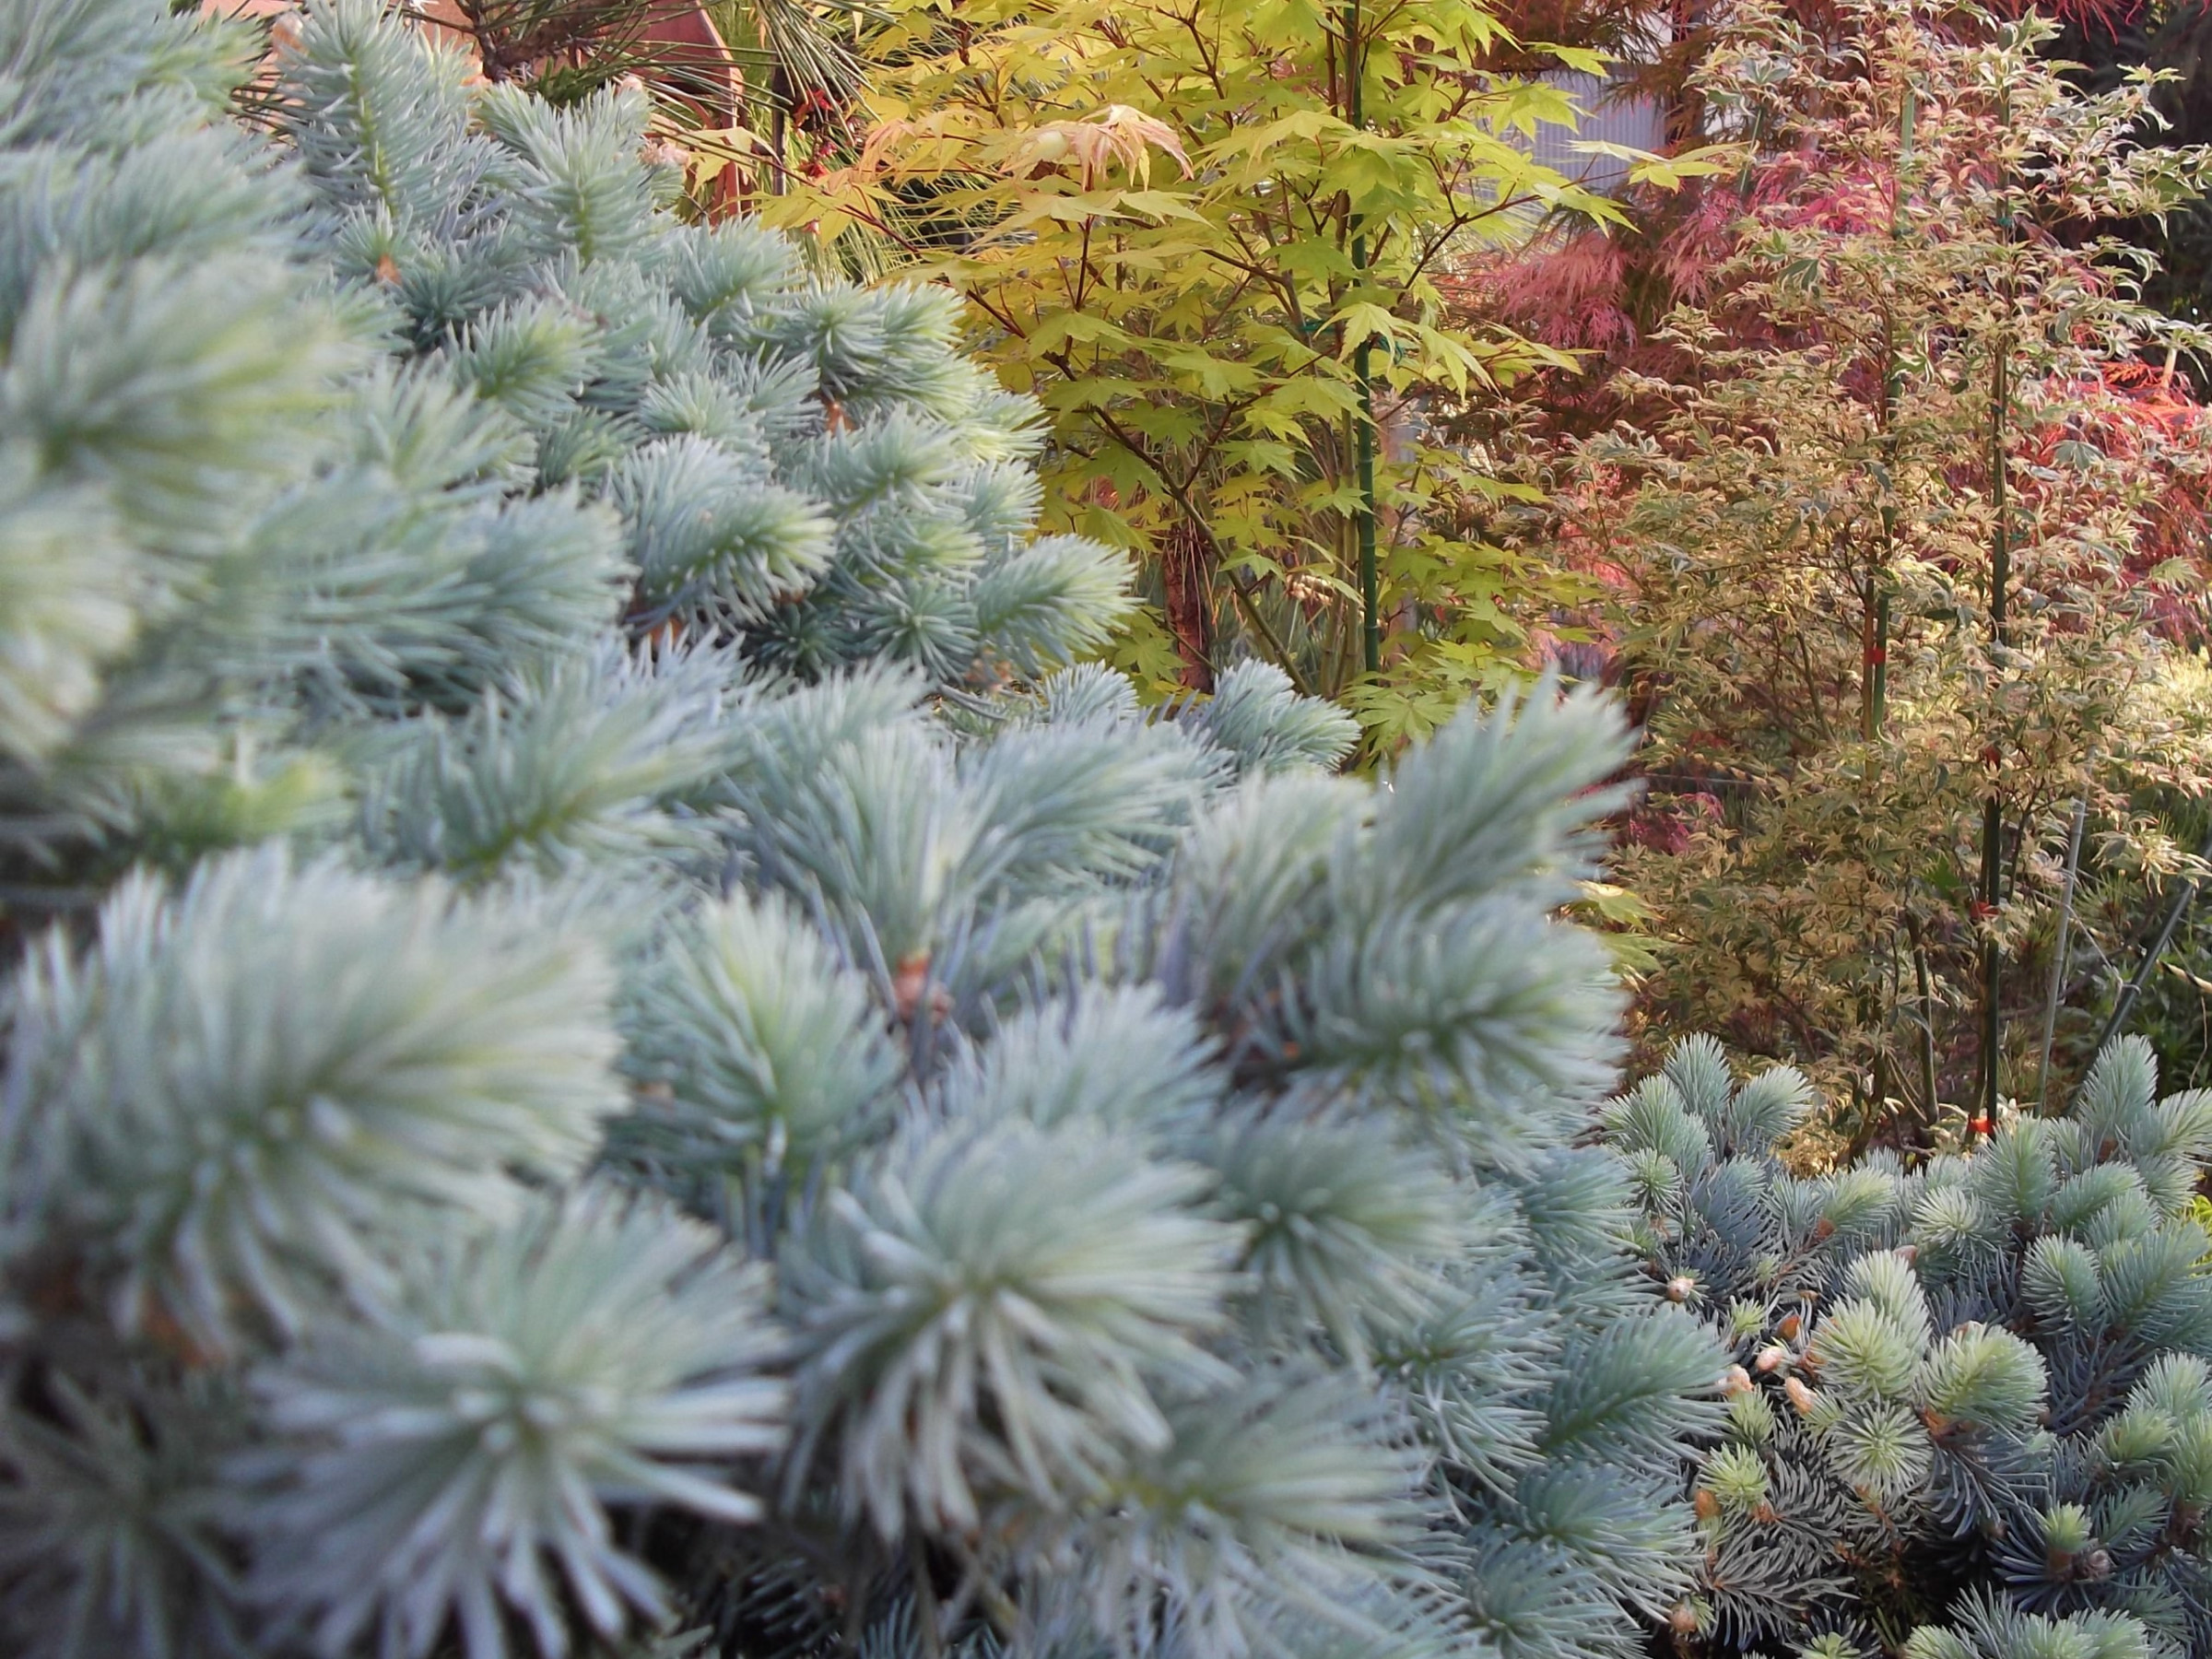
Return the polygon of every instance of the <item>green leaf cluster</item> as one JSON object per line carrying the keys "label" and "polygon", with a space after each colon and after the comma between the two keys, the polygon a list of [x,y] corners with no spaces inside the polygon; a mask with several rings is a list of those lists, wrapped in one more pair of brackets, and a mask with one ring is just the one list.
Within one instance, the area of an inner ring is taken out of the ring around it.
{"label": "green leaf cluster", "polygon": [[[1441,434],[1452,412],[1565,359],[1525,339],[1454,322],[1447,300],[1454,261],[1560,211],[1614,218],[1612,206],[1532,160],[1531,135],[1576,117],[1558,88],[1483,69],[1509,37],[1480,0],[1413,0],[1330,7],[1300,0],[1058,0],[1045,7],[1003,0],[941,9],[901,0],[875,47],[894,64],[870,95],[877,124],[861,152],[772,206],[777,218],[834,238],[854,225],[888,236],[966,299],[978,347],[1008,385],[1035,394],[1052,416],[1048,518],[1145,555],[1160,607],[1124,634],[1115,659],[1153,683],[1203,686],[1241,653],[1275,662],[1303,690],[1345,700],[1381,747],[1433,726],[1473,688],[1497,685],[1523,641],[1529,608],[1556,591],[1538,565],[1491,544],[1480,528],[1499,500],[1523,493]],[[1374,443],[1382,672],[1363,667],[1359,432]]]}

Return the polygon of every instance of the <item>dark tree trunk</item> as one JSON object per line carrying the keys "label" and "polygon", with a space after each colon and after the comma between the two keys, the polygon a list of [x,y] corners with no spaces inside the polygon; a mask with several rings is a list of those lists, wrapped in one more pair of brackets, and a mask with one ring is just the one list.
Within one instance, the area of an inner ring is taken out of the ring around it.
{"label": "dark tree trunk", "polygon": [[1167,618],[1182,664],[1181,683],[1190,689],[1210,693],[1214,689],[1212,593],[1214,573],[1213,549],[1202,529],[1185,521],[1175,524],[1164,539],[1160,552]]}

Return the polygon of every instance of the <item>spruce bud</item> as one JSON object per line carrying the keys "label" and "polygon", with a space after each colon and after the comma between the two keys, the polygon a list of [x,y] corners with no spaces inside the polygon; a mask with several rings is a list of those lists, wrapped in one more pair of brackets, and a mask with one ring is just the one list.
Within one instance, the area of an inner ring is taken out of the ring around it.
{"label": "spruce bud", "polygon": [[931,958],[925,950],[904,958],[897,964],[892,976],[891,986],[896,1012],[901,1021],[912,1022],[925,1002],[932,1015],[940,1017],[950,1008],[949,994],[943,986],[933,986],[930,982]]}

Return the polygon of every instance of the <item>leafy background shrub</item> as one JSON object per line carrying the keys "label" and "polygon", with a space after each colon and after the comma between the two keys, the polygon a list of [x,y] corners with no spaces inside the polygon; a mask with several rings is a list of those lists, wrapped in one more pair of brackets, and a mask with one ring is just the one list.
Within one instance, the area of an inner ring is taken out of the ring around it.
{"label": "leafy background shrub", "polygon": [[[1646,979],[1642,1011],[1655,1041],[1701,1029],[1808,1068],[1865,1135],[1901,1106],[1908,1140],[1954,1101],[1986,1116],[1999,1096],[2038,1097],[2040,1047],[2077,804],[2087,812],[2084,900],[2066,909],[2077,964],[2127,959],[2148,873],[2171,871],[2194,852],[2142,806],[2150,792],[2187,800],[2204,792],[2202,696],[2171,623],[2202,573],[2189,507],[2202,492],[2202,414],[2142,365],[2196,340],[2139,302],[2130,251],[2099,226],[2159,212],[2198,188],[2200,152],[2136,145],[2151,88],[2087,95],[2045,53],[2050,29],[1887,3],[1846,8],[1845,26],[1824,33],[1774,6],[1742,7],[1694,84],[1752,135],[1742,223],[1700,294],[1653,335],[1672,359],[1665,374],[1616,373],[1631,418],[1573,447],[1557,520],[1568,556],[1611,572],[1617,673],[1646,711],[1656,803],[1624,849],[1620,878],[1650,904],[1665,967]],[[2112,975],[2065,988],[2077,1006]]]}
{"label": "leafy background shrub", "polygon": [[[1043,469],[1049,520],[1138,551],[1159,607],[1136,617],[1113,656],[1147,682],[1207,688],[1219,666],[1247,653],[1280,665],[1302,689],[1338,700],[1359,717],[1377,755],[1436,725],[1470,694],[1512,681],[1533,609],[1583,586],[1478,530],[1505,484],[1483,453],[1450,437],[1453,414],[1568,358],[1486,321],[1471,326],[1447,308],[1446,281],[1475,249],[1518,241],[1545,212],[1620,220],[1610,201],[1533,158],[1528,135],[1573,119],[1565,93],[1535,70],[1598,66],[1594,53],[1518,45],[1494,7],[1456,0],[1348,7],[1072,2],[1044,11],[1017,4],[890,5],[868,44],[883,64],[860,100],[864,141],[810,140],[809,166],[763,213],[841,246],[861,239],[961,293],[980,356],[1049,410],[1054,445]],[[1685,156],[1637,160],[1638,176],[1670,184],[1712,164]]]}

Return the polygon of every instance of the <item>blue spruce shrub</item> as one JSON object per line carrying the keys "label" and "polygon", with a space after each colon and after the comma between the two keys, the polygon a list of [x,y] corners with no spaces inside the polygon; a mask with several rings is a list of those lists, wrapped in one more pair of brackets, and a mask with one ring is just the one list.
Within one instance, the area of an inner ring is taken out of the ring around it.
{"label": "blue spruce shrub", "polygon": [[1724,1431],[1709,1445],[1692,1485],[1704,1554],[1694,1610],[1698,1641],[1715,1649],[1867,1653],[1903,1640],[1912,1659],[2052,1653],[2212,1653],[2212,1537],[2205,1531],[2212,1418],[2212,1242],[2189,1211],[2201,1161],[2212,1147],[2212,1093],[2159,1096],[2148,1044],[2127,1037],[2105,1050],[2064,1112],[2012,1118],[1971,1151],[1907,1166],[1888,1152],[1816,1177],[1792,1174],[1773,1147],[1812,1108],[1811,1092],[1793,1070],[1774,1067],[1738,1085],[1716,1043],[1693,1039],[1606,1112],[1606,1139],[1640,1193],[1646,1272],[1733,1347]]}

